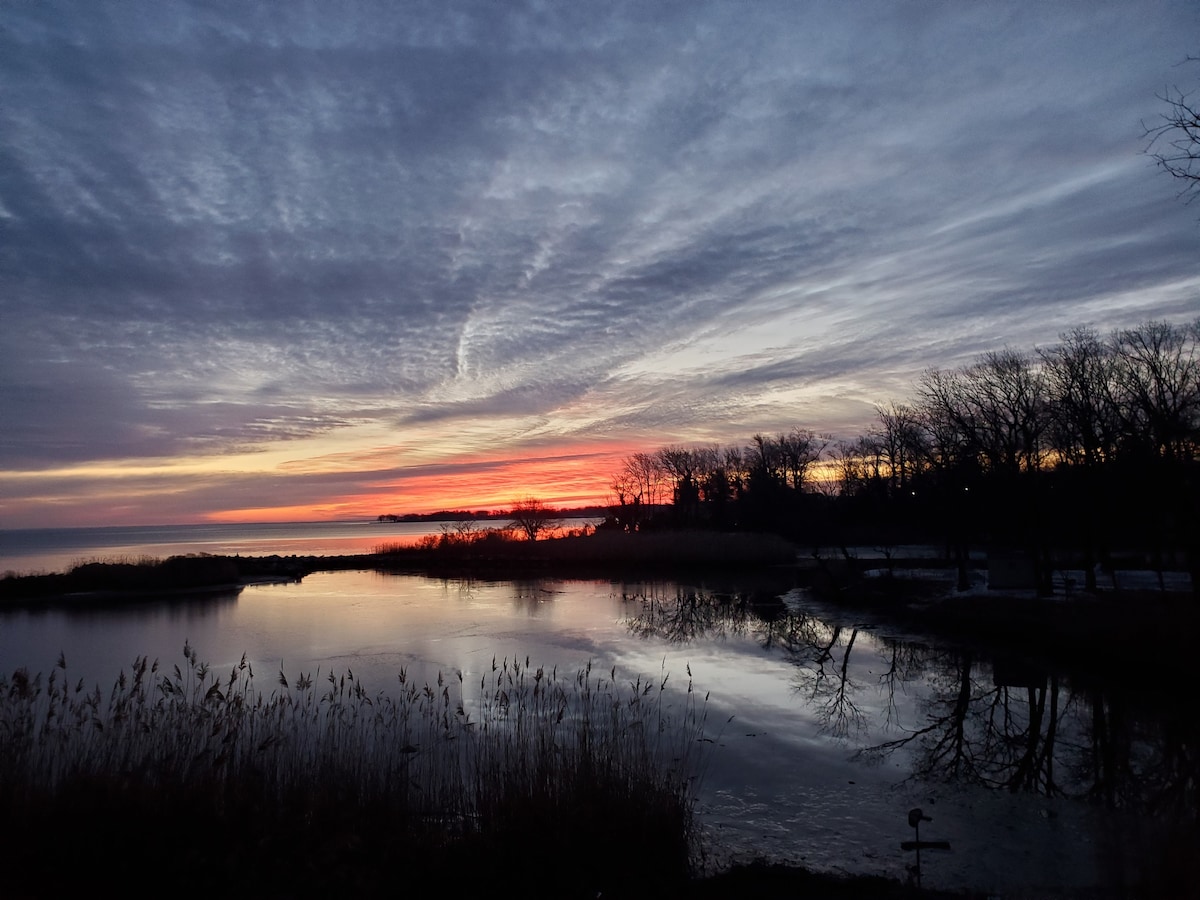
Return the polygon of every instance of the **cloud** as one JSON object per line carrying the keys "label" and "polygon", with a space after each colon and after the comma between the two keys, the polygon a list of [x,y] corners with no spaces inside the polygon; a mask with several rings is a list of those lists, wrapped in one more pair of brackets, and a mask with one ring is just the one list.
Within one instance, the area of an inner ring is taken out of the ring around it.
{"label": "cloud", "polygon": [[1046,343],[1077,323],[1110,328],[1155,316],[1190,317],[1196,300],[1195,218],[1145,156],[1141,123],[1156,116],[1155,93],[1194,74],[1179,67],[1200,17],[1192,3],[1062,5],[879,3],[840,8],[784,2],[513,4],[302,6],[270,11],[235,4],[137,3],[82,9],[49,1],[0,9],[0,307],[5,323],[0,471],[109,460],[226,456],[386,432],[448,446],[457,427],[501,453],[615,430],[632,440],[745,439],[745,430],[787,422],[823,429],[852,429],[929,366],[959,365],[985,349]]}

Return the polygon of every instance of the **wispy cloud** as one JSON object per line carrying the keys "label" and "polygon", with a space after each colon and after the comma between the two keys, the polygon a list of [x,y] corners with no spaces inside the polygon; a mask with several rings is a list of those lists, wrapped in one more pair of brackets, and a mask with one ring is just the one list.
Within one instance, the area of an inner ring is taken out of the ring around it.
{"label": "wispy cloud", "polygon": [[173,2],[75,6],[51,1],[0,7],[0,496],[0,523],[15,526],[39,509],[63,522],[122,488],[97,476],[35,491],[30,473],[182,458],[237,464],[185,503],[168,473],[127,516],[148,521],[152,502],[194,518],[216,510],[236,491],[303,493],[314,505],[377,490],[372,468],[301,491],[293,459],[315,486],[320,459],[421,442],[424,456],[451,454],[457,435],[493,460],[552,455],[589,442],[733,441],[787,423],[840,432],[864,426],[874,402],[901,395],[926,366],[959,364],[984,349],[1045,343],[1076,323],[1112,327],[1155,316],[1193,316],[1197,304],[1196,217],[1141,151],[1164,84],[1200,78],[1178,62],[1193,53],[1200,12],[1191,2],[1068,4],[783,3],[425,4],[265,8]]}

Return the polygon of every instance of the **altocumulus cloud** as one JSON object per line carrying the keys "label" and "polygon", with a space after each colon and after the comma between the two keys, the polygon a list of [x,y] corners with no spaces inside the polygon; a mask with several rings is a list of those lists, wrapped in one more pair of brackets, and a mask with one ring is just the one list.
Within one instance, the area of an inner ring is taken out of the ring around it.
{"label": "altocumulus cloud", "polygon": [[1200,11],[1192,1],[997,4],[726,2],[263,4],[151,2],[71,4],[48,1],[0,4],[0,404],[0,471],[11,499],[39,468],[113,460],[233,455],[308,439],[339,440],[459,432],[497,458],[614,434],[648,446],[687,440],[741,440],[756,430],[802,426],[835,431],[864,425],[874,402],[905,396],[924,367],[961,364],[985,349],[1052,342],[1064,328],[1194,316],[1198,290],[1195,216],[1141,151],[1165,86],[1194,87],[1198,71],[1177,64],[1196,51]]}

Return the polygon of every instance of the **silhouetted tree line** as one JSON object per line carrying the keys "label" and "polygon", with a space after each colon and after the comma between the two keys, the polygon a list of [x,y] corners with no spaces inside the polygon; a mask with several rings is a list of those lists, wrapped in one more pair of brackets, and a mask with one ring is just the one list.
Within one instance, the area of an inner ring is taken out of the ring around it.
{"label": "silhouetted tree line", "polygon": [[1057,558],[1067,554],[1087,572],[1087,588],[1095,589],[1096,565],[1111,565],[1115,553],[1139,553],[1155,569],[1179,567],[1185,558],[1198,584],[1198,448],[1200,444],[1200,321],[1185,325],[1154,321],[1104,336],[1086,327],[1065,333],[1056,346],[1025,352],[1008,349],[987,353],[962,369],[925,371],[911,400],[880,405],[872,428],[852,441],[836,441],[799,427],[780,435],[755,434],[745,446],[672,446],[628,457],[613,479],[610,527],[633,531],[664,527],[771,531],[801,542],[842,545],[937,539],[958,563],[963,580],[971,545],[1010,550],[1032,559],[1040,584],[1046,589]]}

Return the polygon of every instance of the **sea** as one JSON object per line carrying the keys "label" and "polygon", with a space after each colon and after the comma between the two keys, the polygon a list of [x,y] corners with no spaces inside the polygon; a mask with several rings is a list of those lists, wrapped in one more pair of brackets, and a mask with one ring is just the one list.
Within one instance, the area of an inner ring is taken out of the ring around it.
{"label": "sea", "polygon": [[[11,573],[21,575],[63,572],[80,563],[96,561],[139,561],[147,558],[162,559],[175,555],[199,554],[257,556],[288,555],[343,555],[371,553],[381,546],[412,544],[425,535],[439,534],[444,526],[457,524],[436,521],[396,522],[357,519],[353,520],[287,523],[155,525],[0,530],[0,575]],[[479,522],[478,527],[493,527],[505,524],[500,520]],[[595,521],[569,519],[563,525],[572,525]]]}

